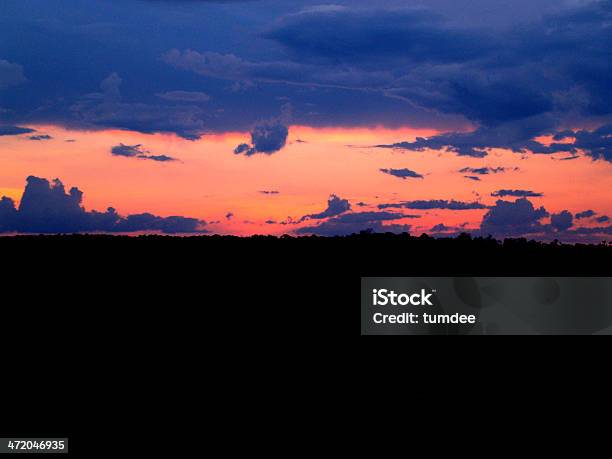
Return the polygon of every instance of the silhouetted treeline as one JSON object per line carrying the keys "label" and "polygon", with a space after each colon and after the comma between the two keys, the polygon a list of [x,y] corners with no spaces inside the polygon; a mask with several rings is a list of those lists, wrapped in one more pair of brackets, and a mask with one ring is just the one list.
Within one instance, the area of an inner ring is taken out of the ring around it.
{"label": "silhouetted treeline", "polygon": [[165,236],[65,235],[14,236],[0,238],[0,250],[15,263],[25,262],[24,256],[51,259],[57,263],[85,266],[95,271],[108,264],[120,270],[122,266],[134,266],[136,276],[143,269],[135,269],[140,263],[145,270],[155,269],[164,272],[171,268],[180,270],[190,265],[202,273],[221,273],[246,276],[285,276],[291,273],[307,274],[315,277],[325,273],[341,276],[414,275],[612,275],[612,245],[602,243],[597,245],[549,243],[519,239],[500,241],[490,238],[473,238],[466,234],[455,238],[443,238],[435,239],[425,235],[418,237],[406,235],[363,233],[345,237],[203,236],[179,237]]}
{"label": "silhouetted treeline", "polygon": [[205,336],[258,336],[262,332],[291,336],[314,333],[335,336],[358,333],[361,276],[612,276],[612,245],[568,245],[530,241],[520,239],[502,241],[464,236],[452,239],[435,239],[425,236],[362,233],[347,237],[286,237],[257,236],[245,238],[224,236],[199,236],[195,237],[82,235],[1,237],[0,246],[3,286],[17,298],[6,303],[4,319],[16,334],[39,334],[43,341],[59,343],[65,338],[67,348],[72,350],[75,343],[89,342],[96,346],[130,345],[133,341],[154,343],[164,336],[189,342]]}

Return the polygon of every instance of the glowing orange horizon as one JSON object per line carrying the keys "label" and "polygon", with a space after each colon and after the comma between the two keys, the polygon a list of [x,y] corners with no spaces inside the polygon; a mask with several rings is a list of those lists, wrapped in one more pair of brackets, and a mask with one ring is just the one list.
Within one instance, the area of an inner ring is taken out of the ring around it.
{"label": "glowing orange horizon", "polygon": [[[295,230],[297,225],[265,224],[269,220],[280,222],[323,211],[330,193],[352,201],[354,211],[375,210],[380,203],[433,199],[479,200],[490,205],[497,200],[490,194],[497,189],[527,189],[544,193],[544,198],[530,198],[536,205],[544,205],[551,213],[566,209],[576,212],[591,208],[602,214],[612,214],[612,206],[606,194],[610,186],[610,164],[582,157],[571,161],[554,160],[566,155],[523,155],[494,149],[487,158],[459,157],[451,153],[415,152],[370,148],[377,144],[387,144],[440,134],[437,130],[405,128],[391,129],[382,127],[362,128],[291,126],[287,146],[275,155],[238,156],[233,153],[234,146],[250,140],[249,132],[230,132],[206,135],[195,141],[189,141],[172,134],[148,134],[119,130],[77,131],[50,125],[36,125],[28,126],[54,138],[47,141],[27,141],[27,135],[0,138],[0,152],[3,166],[0,170],[0,194],[19,200],[27,176],[33,175],[50,179],[60,178],[67,188],[76,186],[84,192],[84,206],[88,209],[104,210],[111,205],[122,214],[150,212],[163,216],[181,215],[218,223],[208,225],[213,232],[243,235],[258,233],[279,234]],[[423,217],[392,222],[412,225],[416,233],[424,232],[434,225],[477,227],[485,211],[420,211],[393,209]],[[166,163],[111,156],[110,148],[120,143],[131,145],[140,144],[153,154],[174,156],[179,161]],[[510,172],[481,176],[481,181],[468,180],[458,170],[467,167],[507,167]],[[381,168],[408,168],[421,174],[426,178],[402,180],[380,172]],[[278,195],[262,195],[263,190],[280,191]],[[355,203],[366,202],[367,207],[357,208]],[[235,215],[230,221],[225,216],[230,212]]]}

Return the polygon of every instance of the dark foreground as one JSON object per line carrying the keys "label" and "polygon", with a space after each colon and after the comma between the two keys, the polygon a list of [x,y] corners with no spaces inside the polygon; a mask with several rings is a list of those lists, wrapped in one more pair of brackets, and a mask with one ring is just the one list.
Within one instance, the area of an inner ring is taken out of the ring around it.
{"label": "dark foreground", "polygon": [[[281,357],[281,371],[305,353],[315,359],[316,366],[331,371],[346,368],[360,325],[360,277],[366,276],[612,276],[612,245],[576,246],[509,240],[502,243],[489,239],[461,238],[444,240],[402,235],[363,234],[342,238],[205,237],[25,236],[0,238],[3,288],[3,348],[9,356],[4,372],[14,384],[15,411],[27,422],[20,425],[16,417],[10,418],[14,433],[71,434],[73,451],[84,457],[112,456],[114,448],[97,444],[96,432],[109,426],[125,435],[135,427],[124,414],[133,403],[137,406],[140,424],[150,410],[157,412],[160,394],[147,391],[177,377],[196,385],[196,393],[220,376],[218,365],[244,373],[230,384],[238,384],[234,396],[244,392],[243,382],[260,378],[268,369],[263,362],[272,355]],[[191,406],[196,400],[180,400],[182,389],[172,388],[176,403]],[[41,426],[32,432],[32,421]]]}
{"label": "dark foreground", "polygon": [[[612,276],[612,245],[567,245],[520,240],[472,239],[468,236],[450,239],[384,234],[362,234],[348,237],[329,238],[313,237],[256,237],[246,238],[215,236],[186,237],[148,236],[135,237],[95,235],[1,237],[0,242],[4,288],[17,295],[7,306],[10,312],[24,317],[31,326],[46,316],[50,320],[66,316],[61,326],[80,324],[71,331],[108,321],[109,330],[134,327],[147,333],[147,323],[171,328],[195,325],[191,318],[199,316],[196,330],[224,334],[271,332],[276,333],[326,333],[325,326],[308,324],[309,315],[298,307],[303,306],[324,311],[343,311],[341,328],[334,322],[333,332],[357,333],[360,277],[370,276]],[[353,327],[346,317],[354,317]]]}
{"label": "dark foreground", "polygon": [[[169,236],[144,236],[76,235],[0,237],[0,249],[5,262],[6,275],[17,274],[11,266],[44,282],[57,277],[56,281],[71,282],[63,275],[85,276],[92,282],[108,282],[116,285],[135,280],[175,288],[194,278],[204,281],[203,276],[247,282],[255,278],[266,283],[274,281],[274,277],[291,278],[298,274],[322,279],[328,275],[351,278],[367,275],[606,275],[612,274],[612,244],[587,245],[579,244],[544,243],[522,239],[508,239],[502,242],[489,238],[472,238],[467,235],[451,239],[434,239],[428,236],[414,237],[406,235],[363,233],[346,237],[288,237],[257,236],[246,238],[223,236],[173,237]],[[178,280],[182,275],[184,280],[179,284],[164,283],[163,278]],[[16,281],[27,280],[17,276]]]}

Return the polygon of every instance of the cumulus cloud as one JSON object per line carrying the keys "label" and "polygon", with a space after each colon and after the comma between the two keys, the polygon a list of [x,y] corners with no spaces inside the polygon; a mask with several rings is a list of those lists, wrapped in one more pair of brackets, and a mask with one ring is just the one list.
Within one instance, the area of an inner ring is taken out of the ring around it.
{"label": "cumulus cloud", "polygon": [[106,212],[86,211],[82,206],[83,193],[74,186],[67,193],[63,184],[58,178],[51,182],[45,179],[31,176],[26,179],[28,180],[18,209],[12,199],[4,197],[0,200],[0,232],[37,233],[122,232],[159,232],[167,234],[190,233],[204,233],[205,222],[197,219],[178,216],[161,217],[148,213],[139,214],[122,217],[111,207]]}
{"label": "cumulus cloud", "polygon": [[401,169],[380,169],[380,171],[386,174],[394,176],[404,180],[408,178],[415,178],[424,179],[423,175],[406,168]]}
{"label": "cumulus cloud", "polygon": [[14,231],[18,226],[18,213],[15,207],[14,201],[10,198],[6,197],[2,197],[0,200],[0,233],[4,233]]}
{"label": "cumulus cloud", "polygon": [[482,233],[497,236],[519,236],[539,232],[544,229],[540,221],[544,218],[550,216],[544,207],[535,208],[531,202],[525,198],[520,198],[513,202],[508,201],[498,200],[495,205],[490,208],[483,218],[480,229]]}
{"label": "cumulus cloud", "polygon": [[522,190],[502,189],[491,193],[491,196],[498,197],[542,197],[544,194],[536,192],[529,190]]}
{"label": "cumulus cloud", "polygon": [[551,226],[556,230],[560,232],[565,231],[569,229],[573,226],[573,215],[569,211],[565,210],[557,214],[551,215]]}
{"label": "cumulus cloud", "polygon": [[251,133],[251,144],[242,144],[235,148],[234,153],[238,155],[243,154],[246,156],[251,156],[260,153],[270,155],[280,151],[286,144],[289,131],[287,126],[279,121],[275,121],[258,124]]}
{"label": "cumulus cloud", "polygon": [[594,219],[599,223],[605,223],[610,221],[610,218],[607,216],[601,216]]}
{"label": "cumulus cloud", "polygon": [[402,208],[418,210],[431,210],[435,209],[448,210],[454,210],[459,211],[463,210],[486,209],[487,206],[479,202],[466,202],[451,200],[417,200],[413,201],[406,201],[398,203],[387,203],[378,205],[378,209],[398,208]]}
{"label": "cumulus cloud", "polygon": [[340,215],[351,210],[351,206],[348,200],[339,197],[335,195],[331,195],[328,201],[327,208],[323,211],[319,213],[312,214],[304,216],[299,220],[301,222],[308,219],[317,220],[323,219]]}
{"label": "cumulus cloud", "polygon": [[143,149],[141,144],[133,145],[125,145],[121,143],[120,144],[112,147],[111,150],[111,155],[116,156],[131,158],[135,158],[155,161],[158,162],[170,162],[177,161],[177,159],[166,155],[151,155],[149,151]]}

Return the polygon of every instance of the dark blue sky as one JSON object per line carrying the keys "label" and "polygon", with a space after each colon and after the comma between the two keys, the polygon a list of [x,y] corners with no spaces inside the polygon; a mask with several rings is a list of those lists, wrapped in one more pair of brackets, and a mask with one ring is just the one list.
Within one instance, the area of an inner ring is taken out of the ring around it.
{"label": "dark blue sky", "polygon": [[[376,125],[450,128],[468,124],[493,129],[510,123],[498,143],[524,142],[534,134],[609,118],[611,105],[610,2],[551,1],[547,0],[397,1],[339,1],[324,5],[316,1],[80,0],[3,0],[0,10],[0,86],[12,90],[0,92],[3,124],[51,122],[73,127],[115,127],[150,132],[174,132],[189,138],[206,132],[245,129],[260,120],[279,116],[284,107],[290,106],[292,123],[316,126]],[[198,95],[203,93],[210,97],[205,104]],[[529,133],[520,122],[529,119]]]}
{"label": "dark blue sky", "polygon": [[[325,220],[319,233],[346,233],[370,224],[382,229],[384,222],[413,218],[384,210],[452,211],[481,210],[481,227],[494,233],[517,235],[533,232],[567,232],[574,223],[566,209],[579,214],[605,203],[598,191],[596,203],[575,201],[577,191],[563,195],[555,191],[573,176],[534,178],[539,172],[553,170],[540,159],[555,160],[557,171],[581,163],[581,182],[605,189],[604,177],[586,166],[612,163],[612,0],[337,0],[328,3],[308,0],[1,0],[0,5],[0,139],[13,139],[2,148],[28,151],[32,158],[32,181],[47,192],[61,194],[60,208],[72,209],[76,228],[88,228],[104,219],[103,230],[118,231],[126,228],[201,231],[202,218],[169,220],[156,216],[167,195],[156,195],[164,186],[187,193],[175,202],[195,200],[189,209],[202,209],[198,197],[221,193],[214,206],[234,207],[235,183],[251,182],[253,190],[278,190],[283,182],[301,201],[269,215],[267,206],[241,222],[249,226],[252,218],[277,222]],[[96,154],[108,155],[96,167],[110,171],[122,170],[126,188],[114,187],[115,196],[151,196],[153,214],[86,213],[77,199],[37,177],[50,173],[88,179],[98,203],[105,191],[83,156],[70,156],[83,145],[90,145]],[[311,133],[310,128],[363,128],[370,128],[370,136],[341,161],[331,164],[332,153],[355,146],[349,130],[344,130],[345,145],[334,144],[337,133],[312,144],[296,136]],[[68,147],[53,129],[71,134],[113,132],[113,142],[102,146],[100,138]],[[201,149],[219,151],[215,164],[189,150],[212,134],[240,136],[227,148],[218,138]],[[396,182],[374,183],[363,165],[359,181],[370,184],[358,193],[351,187],[354,180],[351,166],[366,158],[372,173]],[[3,210],[19,227],[31,218],[5,199]],[[241,220],[233,209],[223,208],[209,222],[228,215],[227,226]],[[258,173],[236,169],[247,161],[252,168],[262,156],[270,161]],[[272,160],[287,149],[297,151],[290,166]],[[14,154],[5,170],[24,171],[26,161]],[[69,151],[54,162],[45,157],[47,145],[60,149]],[[319,162],[300,162],[299,149],[311,149]],[[1,184],[16,196],[17,180],[6,176]],[[311,208],[315,194],[322,204],[331,194],[329,210]],[[421,154],[451,158],[446,169]],[[530,202],[551,195],[554,209]],[[200,167],[187,185],[183,176],[195,163]],[[237,198],[245,209],[253,209],[253,196]],[[354,212],[359,201],[369,201],[369,211]],[[397,152],[419,161],[393,161]],[[327,169],[337,174],[326,182],[320,176]],[[333,210],[334,198],[343,205],[341,214]],[[537,157],[537,169],[522,160]],[[395,228],[402,231],[415,222],[406,221]],[[207,173],[208,190],[198,189]],[[388,128],[384,138],[378,138],[378,129]],[[597,215],[598,223],[605,224],[607,215]],[[522,173],[531,173],[529,180],[519,181]],[[448,218],[435,227],[450,227]],[[177,134],[153,139],[155,133]],[[501,151],[513,159],[501,162]],[[453,221],[462,230],[468,222]],[[37,146],[22,147],[21,139]],[[340,193],[342,185],[353,197]],[[304,189],[299,179],[310,180]]]}

